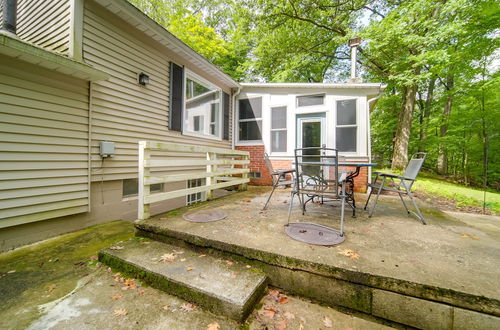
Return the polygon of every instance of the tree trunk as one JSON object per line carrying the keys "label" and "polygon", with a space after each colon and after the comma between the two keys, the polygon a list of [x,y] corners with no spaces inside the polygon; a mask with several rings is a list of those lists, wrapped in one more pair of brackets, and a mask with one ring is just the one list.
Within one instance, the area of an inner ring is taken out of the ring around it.
{"label": "tree trunk", "polygon": [[448,127],[448,123],[452,108],[453,96],[452,91],[454,83],[454,78],[453,74],[449,74],[447,78],[447,88],[449,93],[446,100],[443,110],[442,117],[442,123],[440,127],[439,135],[440,139],[438,151],[437,168],[437,173],[445,175],[448,171],[448,160],[447,149],[446,145],[442,140],[447,134]]}
{"label": "tree trunk", "polygon": [[430,111],[433,99],[433,95],[436,81],[437,77],[432,75],[428,86],[426,99],[420,129],[419,139],[420,137],[419,146],[419,152],[423,152],[426,151],[427,132],[430,115]]}
{"label": "tree trunk", "polygon": [[401,170],[406,167],[408,160],[408,147],[410,136],[412,123],[412,119],[415,103],[415,98],[418,87],[416,84],[404,87],[403,101],[401,111],[399,117],[394,146],[391,169],[396,170]]}

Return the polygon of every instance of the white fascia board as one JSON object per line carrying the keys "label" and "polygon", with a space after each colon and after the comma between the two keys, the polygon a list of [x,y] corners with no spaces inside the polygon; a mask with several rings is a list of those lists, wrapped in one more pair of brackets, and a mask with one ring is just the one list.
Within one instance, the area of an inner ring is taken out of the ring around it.
{"label": "white fascia board", "polygon": [[375,88],[383,91],[386,87],[386,85],[378,83],[241,83],[242,88],[290,88],[313,89],[371,89]]}
{"label": "white fascia board", "polygon": [[99,4],[144,33],[150,36],[161,44],[177,53],[210,76],[214,76],[232,88],[237,88],[241,85],[233,79],[219,68],[204,57],[195,51],[186,44],[176,37],[163,27],[126,0],[94,0]]}
{"label": "white fascia board", "polygon": [[14,36],[0,32],[0,54],[15,58],[30,63],[71,76],[84,80],[93,81],[105,80],[109,78],[109,75],[105,72],[97,69],[85,63],[79,62],[65,56],[57,54],[47,50],[23,41]]}

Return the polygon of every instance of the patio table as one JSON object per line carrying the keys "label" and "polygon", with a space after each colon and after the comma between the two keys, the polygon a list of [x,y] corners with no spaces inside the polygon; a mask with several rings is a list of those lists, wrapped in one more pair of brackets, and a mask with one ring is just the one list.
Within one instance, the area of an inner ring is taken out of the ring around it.
{"label": "patio table", "polygon": [[[348,167],[346,166],[356,167],[355,171],[347,172],[347,175],[345,181],[349,189],[346,189],[346,202],[350,205],[353,210],[353,217],[356,217],[355,210],[356,212],[356,205],[354,191],[354,180],[359,174],[362,167],[372,167],[377,166],[377,163],[365,163],[347,162],[339,162],[338,165],[340,167]],[[327,162],[300,162],[300,165],[326,166],[335,166],[335,163]],[[294,167],[296,162],[293,162]]]}

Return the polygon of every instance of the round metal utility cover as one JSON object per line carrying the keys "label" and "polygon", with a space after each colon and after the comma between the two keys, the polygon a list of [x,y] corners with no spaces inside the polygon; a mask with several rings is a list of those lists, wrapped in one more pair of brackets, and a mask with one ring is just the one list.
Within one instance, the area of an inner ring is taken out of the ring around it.
{"label": "round metal utility cover", "polygon": [[203,211],[199,211],[190,213],[185,213],[183,216],[184,219],[191,222],[211,222],[221,220],[227,217],[227,213],[225,211],[221,210],[201,210]]}
{"label": "round metal utility cover", "polygon": [[291,223],[285,226],[285,233],[290,237],[295,240],[310,244],[326,246],[336,245],[341,243],[345,241],[345,235],[341,236],[339,231],[328,227],[317,224],[304,222],[304,223],[297,222],[299,223]]}

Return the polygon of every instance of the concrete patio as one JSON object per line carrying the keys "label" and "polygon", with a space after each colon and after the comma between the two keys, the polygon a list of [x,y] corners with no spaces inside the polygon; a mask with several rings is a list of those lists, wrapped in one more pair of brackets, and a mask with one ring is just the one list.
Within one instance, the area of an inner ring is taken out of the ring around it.
{"label": "concrete patio", "polygon": [[[373,218],[368,218],[367,213],[359,210],[357,218],[346,215],[346,242],[334,247],[315,246],[295,241],[285,235],[283,226],[287,223],[289,191],[283,189],[275,194],[268,210],[261,211],[269,189],[252,188],[245,192],[238,193],[190,208],[188,210],[221,209],[228,213],[227,219],[209,223],[194,223],[183,220],[182,215],[187,209],[136,222],[137,235],[233,258],[262,269],[269,278],[271,285],[333,306],[342,306],[383,319],[420,328],[494,328],[499,326],[500,306],[500,221],[498,217],[442,212],[420,202],[424,215],[429,223],[426,227],[416,219],[406,214],[398,197],[382,196]],[[339,207],[312,205],[307,210],[329,212],[332,216],[309,211],[304,217],[296,206],[292,215],[293,221],[311,221],[338,228],[339,224]],[[358,206],[363,204],[364,195],[359,195]]]}

